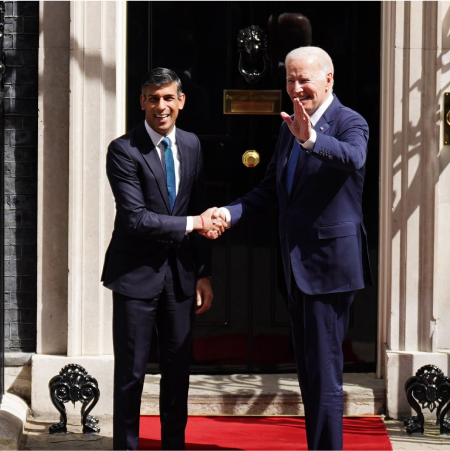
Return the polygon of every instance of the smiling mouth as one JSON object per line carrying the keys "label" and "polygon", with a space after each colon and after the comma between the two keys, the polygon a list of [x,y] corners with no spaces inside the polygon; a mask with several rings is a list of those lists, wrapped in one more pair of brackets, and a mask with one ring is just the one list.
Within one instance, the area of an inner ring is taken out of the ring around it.
{"label": "smiling mouth", "polygon": [[302,97],[298,97],[296,98],[300,101],[305,100],[309,98],[309,96],[304,96]]}
{"label": "smiling mouth", "polygon": [[167,115],[157,115],[155,116],[159,119],[165,119],[169,117],[168,113]]}

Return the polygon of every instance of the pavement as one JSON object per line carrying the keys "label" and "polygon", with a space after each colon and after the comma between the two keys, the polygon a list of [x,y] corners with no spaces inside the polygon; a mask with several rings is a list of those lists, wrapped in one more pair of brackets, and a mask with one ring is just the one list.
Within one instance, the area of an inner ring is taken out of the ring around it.
{"label": "pavement", "polygon": [[82,431],[81,423],[72,421],[68,422],[67,427],[68,432],[65,434],[48,434],[48,428],[56,421],[50,422],[36,421],[30,418],[25,425],[26,438],[23,449],[28,450],[113,450],[112,433],[112,419],[103,420],[101,419],[99,425],[100,429],[100,433],[96,434],[83,434]]}
{"label": "pavement", "polygon": [[[189,415],[201,414],[206,415],[222,414],[237,415],[303,415],[303,409],[296,374],[268,375],[240,375],[192,375],[190,383],[189,404]],[[68,423],[68,433],[49,435],[48,430],[49,426],[57,421],[58,417],[56,410],[52,418],[28,416],[24,429],[25,439],[23,449],[32,450],[95,450],[112,449],[112,419],[107,417],[100,418],[100,433],[91,435],[82,433],[80,422],[80,406],[78,402],[75,408],[67,403]],[[384,383],[373,374],[357,374],[345,373],[344,378],[344,414],[353,416],[378,415],[383,413],[385,398]],[[450,450],[450,435],[441,436],[434,422],[427,422],[424,435],[408,436],[402,421],[384,420],[394,450]],[[146,375],[142,399],[141,414],[146,415],[158,414],[159,408],[159,375]],[[92,413],[96,415],[95,408]]]}
{"label": "pavement", "polygon": [[391,420],[385,420],[385,425],[390,438],[393,450],[450,450],[450,435],[440,435],[439,430],[434,421],[428,422],[425,423],[425,431],[423,435],[408,435],[402,422]]}
{"label": "pavement", "polygon": [[[56,434],[52,435],[48,434],[48,428],[53,423],[35,421],[31,419],[25,425],[26,438],[24,449],[29,450],[108,450],[112,449],[112,419],[100,420],[99,426],[101,429],[100,433],[91,435],[81,433],[82,429],[79,422],[72,422],[68,423],[68,430],[67,434]],[[402,422],[391,420],[386,420],[385,423],[394,450],[450,450],[450,435],[439,435],[439,431],[433,422],[427,423],[425,434],[421,435],[409,436],[406,432]]]}

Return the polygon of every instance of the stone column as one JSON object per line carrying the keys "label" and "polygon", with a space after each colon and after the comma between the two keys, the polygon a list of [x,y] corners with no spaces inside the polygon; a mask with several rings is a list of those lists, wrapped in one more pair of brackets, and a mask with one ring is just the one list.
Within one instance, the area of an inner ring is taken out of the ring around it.
{"label": "stone column", "polygon": [[[40,199],[51,198],[53,202],[40,202],[39,207],[41,217],[39,247],[41,253],[39,273],[40,296],[38,301],[40,310],[58,313],[58,318],[41,320],[38,330],[40,347],[33,361],[32,390],[32,409],[39,416],[55,416],[56,411],[49,401],[47,382],[68,363],[79,363],[98,380],[102,394],[95,415],[112,414],[112,390],[113,358],[111,325],[112,311],[111,292],[102,287],[100,279],[105,251],[111,237],[114,215],[114,202],[105,172],[106,149],[110,141],[124,132],[126,3],[105,1],[89,2],[68,2],[41,2],[40,95],[40,115],[46,118],[45,127],[51,127],[60,139],[54,139],[44,134],[40,135],[40,173],[46,174],[47,184],[40,179]],[[62,23],[58,28],[61,44],[51,38],[55,22]],[[65,75],[64,82],[57,86],[57,93],[53,89],[53,83],[61,72]],[[53,114],[51,122],[46,116]],[[44,130],[42,118],[39,126]]]}
{"label": "stone column", "polygon": [[381,159],[380,234],[380,287],[379,336],[381,372],[386,379],[387,397],[387,414],[395,418],[408,416],[411,412],[404,393],[404,383],[424,364],[435,364],[448,374],[450,361],[448,355],[450,340],[448,331],[450,314],[444,307],[449,291],[450,278],[446,273],[450,244],[448,231],[450,223],[449,200],[450,187],[449,146],[443,146],[442,131],[444,90],[450,90],[449,40],[448,36],[450,9],[449,2],[383,2],[382,26]]}
{"label": "stone column", "polygon": [[[37,289],[38,298],[37,321],[37,354],[67,354],[67,313],[68,205],[69,131],[69,113],[70,7],[70,2],[40,2],[40,27],[39,54],[39,90],[38,155],[38,266]],[[54,27],[54,23],[59,23],[59,27]]]}
{"label": "stone column", "polygon": [[115,22],[116,6],[114,2],[71,2],[70,117],[69,152],[69,248],[68,319],[68,356],[112,354],[111,321],[111,295],[99,284],[106,245],[111,236],[114,205],[105,172],[106,149],[110,141],[116,137],[116,109]]}

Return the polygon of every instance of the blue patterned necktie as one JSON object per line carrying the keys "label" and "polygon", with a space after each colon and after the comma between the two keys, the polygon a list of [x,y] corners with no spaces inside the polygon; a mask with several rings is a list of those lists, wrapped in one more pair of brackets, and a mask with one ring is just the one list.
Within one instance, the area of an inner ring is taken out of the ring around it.
{"label": "blue patterned necktie", "polygon": [[290,194],[294,178],[295,170],[298,162],[301,149],[299,144],[295,138],[294,140],[294,144],[292,149],[290,158],[288,164],[286,175],[286,189],[288,194]]}
{"label": "blue patterned necktie", "polygon": [[166,137],[162,140],[162,144],[164,148],[164,152],[166,171],[166,175],[167,187],[169,196],[169,200],[171,211],[173,211],[173,207],[175,202],[176,196],[176,183],[174,161],[173,154],[170,143],[170,138]]}

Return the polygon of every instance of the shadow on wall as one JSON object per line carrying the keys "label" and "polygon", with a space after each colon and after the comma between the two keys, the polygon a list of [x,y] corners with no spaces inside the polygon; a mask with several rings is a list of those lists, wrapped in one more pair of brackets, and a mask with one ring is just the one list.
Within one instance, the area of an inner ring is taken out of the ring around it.
{"label": "shadow on wall", "polygon": [[[419,300],[418,311],[417,349],[421,351],[429,351],[429,337],[433,330],[421,330],[420,316],[434,318],[431,300],[433,296],[434,280],[434,256],[436,244],[435,227],[435,191],[426,188],[432,184],[436,185],[450,162],[450,157],[447,152],[437,152],[441,130],[441,102],[444,92],[449,89],[449,83],[442,87],[436,86],[436,72],[447,75],[450,70],[450,63],[443,64],[442,52],[438,56],[438,50],[432,50],[435,43],[429,42],[430,24],[438,40],[442,39],[434,28],[440,18],[432,16],[438,7],[423,3],[422,48],[420,55],[420,71],[412,63],[411,59],[418,56],[420,50],[411,50],[411,32],[408,26],[404,26],[402,68],[403,80],[411,80],[410,84],[404,83],[402,89],[402,109],[403,113],[401,129],[394,132],[392,159],[393,163],[392,176],[400,190],[392,190],[392,239],[399,234],[400,260],[397,264],[399,268],[399,317],[398,330],[400,351],[408,348],[404,338],[408,335],[406,328],[408,290],[411,278],[407,261],[410,246],[417,246],[414,242],[408,244],[408,232],[417,227],[419,232],[418,255],[417,288],[412,288],[422,294]],[[399,411],[409,417],[411,409],[407,403],[404,388],[405,381],[417,371],[412,359],[401,359],[402,365],[398,365],[398,375]],[[421,109],[419,119],[415,123],[409,119],[411,110],[419,105]],[[448,30],[450,26],[450,10],[448,10],[442,22],[442,30]],[[411,3],[405,3],[405,18],[413,14]]]}
{"label": "shadow on wall", "polygon": [[22,366],[5,366],[5,392],[13,394],[18,396],[23,399],[29,404],[31,404],[31,364],[27,364]]}
{"label": "shadow on wall", "polygon": [[[108,105],[109,98],[116,95],[116,68],[114,62],[114,43],[104,46],[112,53],[111,61],[104,61],[101,50],[93,48],[79,48],[84,44],[70,39],[70,2],[41,2],[40,26],[44,57],[40,62],[40,84],[41,106],[40,117],[43,146],[40,150],[40,177],[42,186],[39,200],[41,240],[40,240],[42,297],[46,301],[41,303],[38,322],[42,330],[46,330],[45,341],[38,338],[38,353],[67,355],[68,306],[69,224],[69,194],[70,166],[69,162],[70,142],[70,99],[70,74],[74,77],[80,72],[89,80],[101,80],[103,90],[97,95],[105,105],[105,115],[111,116],[109,108],[115,108],[115,104]],[[89,105],[96,99],[84,98],[83,111],[89,115]],[[88,93],[80,92],[72,95],[86,97]],[[101,2],[89,8],[105,7]],[[98,227],[103,227],[99,221]]]}

